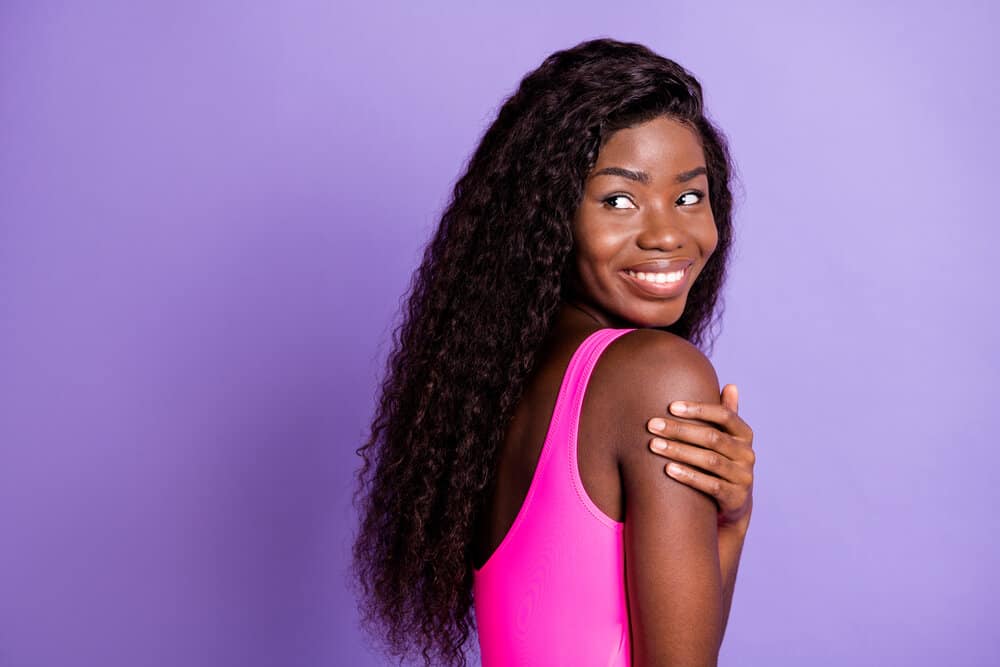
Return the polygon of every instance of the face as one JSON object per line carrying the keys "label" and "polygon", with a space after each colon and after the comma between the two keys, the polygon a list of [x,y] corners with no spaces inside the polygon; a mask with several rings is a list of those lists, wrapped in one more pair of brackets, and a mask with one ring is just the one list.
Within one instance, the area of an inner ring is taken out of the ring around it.
{"label": "face", "polygon": [[677,321],[682,315],[690,289],[718,244],[718,235],[709,200],[705,158],[695,131],[669,118],[660,117],[639,125],[614,132],[606,141],[585,184],[583,198],[574,218],[574,257],[573,294],[570,300],[581,304],[608,327],[664,327]]}

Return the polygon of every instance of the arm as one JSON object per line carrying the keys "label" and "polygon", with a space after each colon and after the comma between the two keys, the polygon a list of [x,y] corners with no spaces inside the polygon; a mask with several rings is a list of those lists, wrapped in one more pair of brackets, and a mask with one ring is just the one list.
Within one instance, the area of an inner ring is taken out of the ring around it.
{"label": "arm", "polygon": [[[738,566],[752,511],[753,470],[756,460],[752,445],[754,432],[738,414],[738,399],[735,385],[729,384],[722,390],[722,404],[685,402],[671,404],[668,408],[672,414],[668,419],[656,418],[649,420],[648,428],[657,436],[650,443],[651,450],[674,461],[682,469],[673,473],[668,466],[665,470],[669,476],[713,496],[719,505],[719,552],[723,586],[723,635],[728,619]],[[656,448],[654,444],[668,442],[660,438],[673,438],[666,448]],[[685,426],[688,422],[698,427]]]}
{"label": "arm", "polygon": [[747,531],[750,517],[748,513],[745,519],[736,524],[718,528],[718,537],[719,553],[723,591],[723,607],[722,634],[723,636],[727,625],[740,558]]}
{"label": "arm", "polygon": [[718,380],[710,363],[695,346],[672,334],[654,330],[639,330],[622,337],[620,373],[617,383],[621,393],[621,437],[616,451],[623,481],[626,508],[624,529],[627,591],[632,637],[634,664],[641,667],[716,666],[723,630],[723,567],[719,556],[730,551],[731,540],[720,542],[716,504],[710,496],[663,474],[663,461],[646,447],[645,416],[656,412],[662,405],[676,399],[719,402]]}

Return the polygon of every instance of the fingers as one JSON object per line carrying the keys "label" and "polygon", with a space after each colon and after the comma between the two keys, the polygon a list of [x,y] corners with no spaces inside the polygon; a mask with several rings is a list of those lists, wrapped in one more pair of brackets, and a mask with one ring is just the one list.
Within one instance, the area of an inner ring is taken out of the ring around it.
{"label": "fingers", "polygon": [[744,471],[729,459],[712,450],[659,438],[653,438],[650,442],[650,449],[655,453],[668,458],[690,464],[709,472],[727,482],[737,484],[748,482]]}
{"label": "fingers", "polygon": [[653,433],[668,439],[679,440],[706,448],[730,458],[735,458],[736,451],[730,440],[732,437],[712,426],[690,422],[683,422],[667,418],[652,418],[647,423],[647,428]]}
{"label": "fingers", "polygon": [[716,498],[721,509],[734,503],[729,497],[739,491],[739,487],[717,477],[696,470],[688,466],[675,463],[671,463],[665,466],[666,473],[676,480],[686,484]]}
{"label": "fingers", "polygon": [[695,419],[719,425],[727,432],[735,436],[748,437],[752,434],[750,427],[736,412],[725,405],[687,401],[674,401],[669,406],[670,412],[680,417]]}
{"label": "fingers", "polygon": [[734,384],[728,384],[722,389],[721,398],[722,404],[734,412],[738,412],[738,387]]}

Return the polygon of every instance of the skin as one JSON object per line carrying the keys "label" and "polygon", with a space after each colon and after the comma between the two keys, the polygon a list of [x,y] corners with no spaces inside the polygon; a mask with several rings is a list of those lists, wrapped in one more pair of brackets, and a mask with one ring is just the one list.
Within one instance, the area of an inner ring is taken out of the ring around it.
{"label": "skin", "polygon": [[[678,472],[666,464],[663,469],[676,484],[654,489],[648,461],[639,460],[627,435],[617,456],[627,497],[635,498],[626,514],[626,538],[633,557],[629,599],[636,664],[714,663],[727,621],[738,564],[751,513],[754,456],[752,430],[737,414],[737,387],[728,384],[720,395],[711,365],[683,340],[665,340],[666,332],[648,332],[656,335],[629,347],[616,365],[622,368],[636,358],[690,359],[656,366],[661,375],[650,376],[649,362],[617,381],[619,392],[638,385],[640,394],[625,401],[635,409],[647,405],[646,420],[648,452],[680,463]],[[706,165],[697,134],[676,120],[661,118],[616,132],[602,145],[574,221],[574,251],[570,290],[556,320],[552,335],[572,339],[601,328],[648,328],[669,326],[682,316],[690,288],[716,248],[718,237],[708,197],[708,174],[699,174],[683,183],[674,182],[677,175]],[[693,258],[694,262],[682,293],[668,298],[639,292],[620,272],[647,259]],[[608,166],[647,173],[644,183],[616,174],[597,174]],[[659,627],[679,627],[690,628],[689,640],[667,640]],[[671,415],[656,414],[655,400],[664,396],[687,399],[670,401]],[[675,575],[657,574],[657,563],[680,562]],[[712,501],[714,535],[706,535],[706,499]]]}

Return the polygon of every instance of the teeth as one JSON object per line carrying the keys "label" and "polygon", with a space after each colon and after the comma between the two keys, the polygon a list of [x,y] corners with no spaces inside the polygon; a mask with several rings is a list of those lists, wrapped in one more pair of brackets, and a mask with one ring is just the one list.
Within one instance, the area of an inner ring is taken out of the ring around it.
{"label": "teeth", "polygon": [[625,270],[628,274],[648,282],[660,284],[677,282],[683,278],[684,270],[668,273],[652,273],[634,272],[630,270]]}

